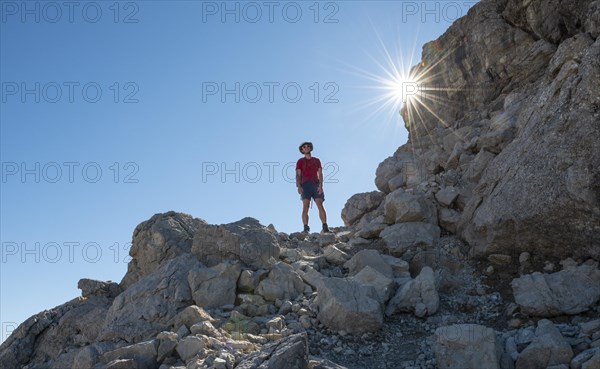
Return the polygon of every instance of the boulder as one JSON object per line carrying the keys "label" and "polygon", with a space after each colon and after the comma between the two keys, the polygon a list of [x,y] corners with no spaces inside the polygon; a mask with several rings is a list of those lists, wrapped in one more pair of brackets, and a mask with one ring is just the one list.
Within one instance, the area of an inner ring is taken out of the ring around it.
{"label": "boulder", "polygon": [[263,346],[260,351],[249,355],[240,362],[235,368],[238,369],[274,369],[278,368],[295,369],[308,369],[308,342],[306,334],[294,334],[272,343]]}
{"label": "boulder", "polygon": [[427,315],[432,315],[436,313],[439,307],[439,296],[436,287],[435,275],[432,269],[426,266],[421,271],[419,275],[414,279],[409,281],[401,286],[394,296],[389,302],[385,311],[386,315],[390,316],[398,312],[412,312],[419,317],[423,317]]}
{"label": "boulder", "polygon": [[336,265],[341,265],[348,261],[349,257],[348,254],[338,248],[334,245],[328,245],[323,249],[323,253],[327,262]]}
{"label": "boulder", "polygon": [[408,262],[399,258],[389,255],[382,255],[382,257],[386,263],[391,266],[393,273],[393,277],[402,277],[400,278],[408,277],[410,278],[409,266]]}
{"label": "boulder", "polygon": [[382,305],[386,303],[389,299],[394,291],[395,284],[394,280],[384,275],[373,268],[367,264],[361,271],[351,278],[352,279],[362,284],[367,285],[374,287],[378,296],[378,300]]}
{"label": "boulder", "polygon": [[422,222],[437,225],[437,210],[431,200],[421,193],[407,192],[401,188],[387,195],[385,199],[384,206],[385,222],[389,224],[408,222]]}
{"label": "boulder", "polygon": [[414,156],[410,147],[407,145],[401,147],[395,152],[393,156],[389,157],[379,164],[376,170],[375,184],[379,190],[387,194],[394,190],[389,186],[391,181],[394,185],[394,189],[400,187],[412,187],[419,184],[426,175]]}
{"label": "boulder", "polygon": [[373,220],[359,228],[355,234],[358,238],[359,237],[366,239],[378,238],[381,232],[387,225],[377,220]]}
{"label": "boulder", "polygon": [[564,364],[568,365],[573,357],[573,352],[570,345],[567,343],[556,326],[550,320],[542,319],[538,323],[535,333],[535,337],[531,343],[519,355],[516,362],[516,369],[524,369],[545,368],[550,366]]}
{"label": "boulder", "polygon": [[437,328],[434,333],[435,343],[433,349],[439,369],[454,369],[458,368],[465,369],[500,369],[500,361],[501,347],[497,341],[495,333],[493,329],[481,325],[473,324],[459,324],[455,325],[447,326]]}
{"label": "boulder", "polygon": [[139,224],[133,232],[132,243],[129,253],[131,260],[128,265],[128,270],[120,284],[125,289],[169,260],[177,256],[190,252],[194,235],[200,225],[206,224],[206,222],[186,214],[171,211],[166,213],[155,214],[150,219]]}
{"label": "boulder", "polygon": [[386,248],[392,255],[400,257],[407,251],[419,247],[426,249],[432,248],[440,236],[440,230],[438,226],[429,223],[412,222],[408,223],[402,223],[393,225],[386,228],[381,232],[380,237],[384,240]]}
{"label": "boulder", "polygon": [[206,321],[212,322],[215,320],[204,309],[196,305],[192,305],[185,308],[166,323],[175,330],[184,325],[189,329],[196,323]]}
{"label": "boulder", "polygon": [[391,267],[377,250],[370,249],[366,249],[360,251],[344,264],[344,268],[349,269],[348,275],[351,276],[358,274],[364,267],[369,266],[389,278],[393,278],[393,271]]}
{"label": "boulder", "polygon": [[255,219],[247,217],[237,222],[221,225],[200,225],[194,236],[191,252],[208,266],[213,266],[227,260],[239,260],[245,265],[256,269],[269,267],[273,261],[279,259],[280,251],[279,245],[276,237],[268,228],[262,225]]}
{"label": "boulder", "polygon": [[154,340],[137,343],[132,345],[119,348],[115,350],[104,353],[101,357],[101,362],[108,363],[118,359],[121,360],[125,360],[129,359],[134,361],[139,368],[158,369],[159,365],[157,361],[157,356],[158,342]]}
{"label": "boulder", "polygon": [[583,365],[589,361],[596,356],[600,356],[600,347],[594,347],[596,348],[591,348],[583,351],[578,354],[571,360],[570,365],[570,369],[582,369]]}
{"label": "boulder", "polygon": [[237,263],[226,261],[210,268],[201,267],[197,267],[189,271],[188,278],[189,286],[191,290],[194,302],[200,307],[213,308],[235,303],[237,282],[241,272],[241,266]]}
{"label": "boulder", "polygon": [[176,350],[179,356],[182,360],[186,361],[197,355],[200,351],[206,347],[206,344],[202,338],[195,336],[187,336],[179,341],[176,347]]}
{"label": "boulder", "polygon": [[[164,359],[172,355],[177,345],[178,341],[178,336],[175,332],[163,331],[157,335],[156,339],[158,343],[156,361],[161,364],[164,360]],[[211,323],[205,322],[209,324]]]}
{"label": "boulder", "polygon": [[122,288],[118,283],[109,281],[107,282],[89,279],[84,278],[79,280],[78,284],[78,288],[82,290],[82,297],[101,296],[105,296],[111,298],[115,297],[122,292]]}
{"label": "boulder", "polygon": [[451,186],[442,189],[438,191],[435,195],[436,200],[442,205],[442,206],[447,207],[451,206],[458,197],[459,196],[459,192],[455,187]]}
{"label": "boulder", "polygon": [[600,273],[597,262],[587,262],[577,267],[569,267],[555,273],[549,274],[536,272],[514,279],[511,284],[515,301],[524,313],[536,316],[547,317],[569,314],[576,314],[586,311],[600,299]]}
{"label": "boulder", "polygon": [[304,292],[304,284],[301,278],[291,266],[282,262],[279,262],[274,265],[265,279],[260,282],[257,288],[256,293],[260,295],[269,301],[274,301],[278,299],[283,300],[293,300]]}
{"label": "boulder", "polygon": [[324,325],[333,330],[339,331],[343,330],[352,333],[362,333],[380,330],[383,323],[383,314],[377,291],[371,286],[364,285],[356,281],[338,278],[323,278],[322,284],[318,290],[317,302],[319,309],[317,317]]}
{"label": "boulder", "polygon": [[130,342],[137,342],[150,338],[156,333],[167,329],[169,320],[186,307],[192,304],[192,295],[187,280],[188,271],[195,268],[200,268],[200,264],[197,259],[191,257],[187,254],[178,256],[168,261],[153,272],[144,276],[116,297],[106,315],[103,326],[101,336],[102,340],[111,340],[120,339]]}
{"label": "boulder", "polygon": [[306,283],[314,288],[318,291],[321,287],[323,282],[324,276],[315,269],[309,266],[307,266],[304,271],[299,269],[297,272]]}
{"label": "boulder", "polygon": [[365,214],[376,209],[384,199],[385,194],[376,190],[371,192],[355,194],[348,199],[342,211],[341,216],[346,226],[351,226],[358,222]]}
{"label": "boulder", "polygon": [[237,286],[240,292],[251,293],[255,291],[259,284],[261,280],[267,276],[268,272],[269,271],[263,270],[254,271],[250,270],[243,270],[241,273],[237,283]]}

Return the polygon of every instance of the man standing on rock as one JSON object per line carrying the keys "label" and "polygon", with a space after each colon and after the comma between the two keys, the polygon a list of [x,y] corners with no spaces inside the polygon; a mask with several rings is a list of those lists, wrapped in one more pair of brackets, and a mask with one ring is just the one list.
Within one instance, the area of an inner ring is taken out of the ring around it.
{"label": "man standing on rock", "polygon": [[303,142],[298,149],[305,156],[298,160],[296,166],[296,183],[297,189],[303,203],[302,215],[302,219],[304,226],[303,232],[307,233],[311,231],[308,222],[308,212],[311,199],[314,199],[319,211],[319,216],[322,223],[322,232],[326,233],[330,232],[327,223],[327,218],[326,211],[323,204],[324,200],[322,166],[319,159],[311,156],[313,145],[311,142]]}

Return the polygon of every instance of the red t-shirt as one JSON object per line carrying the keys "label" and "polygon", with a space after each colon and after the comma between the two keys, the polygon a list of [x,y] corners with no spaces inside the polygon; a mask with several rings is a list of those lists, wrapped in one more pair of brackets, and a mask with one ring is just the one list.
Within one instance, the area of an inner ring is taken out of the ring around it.
{"label": "red t-shirt", "polygon": [[319,183],[318,176],[318,169],[322,168],[320,160],[315,157],[310,158],[312,159],[301,158],[297,161],[296,170],[300,169],[302,174],[301,179],[301,183],[304,183],[308,181],[312,181],[315,183]]}

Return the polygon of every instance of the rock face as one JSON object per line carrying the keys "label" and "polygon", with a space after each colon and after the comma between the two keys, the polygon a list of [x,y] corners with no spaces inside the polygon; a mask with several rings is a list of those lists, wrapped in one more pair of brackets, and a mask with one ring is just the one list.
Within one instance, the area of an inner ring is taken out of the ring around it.
{"label": "rock face", "polygon": [[[384,211],[358,204],[364,194],[350,201],[345,209],[347,224],[362,228],[380,214],[385,214],[385,223],[430,222],[458,235],[470,245],[472,256],[484,258],[493,253],[515,255],[525,251],[544,257],[564,258],[569,256],[600,259],[600,180],[600,131],[598,110],[600,91],[600,43],[597,39],[600,9],[596,0],[558,2],[546,0],[484,0],[471,9],[468,16],[456,21],[441,38],[424,45],[421,62],[410,71],[419,82],[421,91],[406,103],[401,112],[409,132],[409,141],[378,166],[374,183],[384,195]],[[397,255],[400,226],[393,230],[383,229],[380,236]],[[434,203],[440,213],[432,217],[429,210]]]}

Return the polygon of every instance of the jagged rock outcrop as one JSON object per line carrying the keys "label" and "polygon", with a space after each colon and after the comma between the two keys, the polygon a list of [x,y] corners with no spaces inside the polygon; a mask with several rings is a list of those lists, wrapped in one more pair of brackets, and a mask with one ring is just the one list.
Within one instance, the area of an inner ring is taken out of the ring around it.
{"label": "jagged rock outcrop", "polygon": [[[547,1],[485,0],[473,7],[467,16],[456,21],[441,38],[424,45],[421,63],[411,70],[422,90],[403,107],[402,114],[410,134],[408,142],[377,167],[375,183],[384,196],[386,222],[399,224],[416,220],[397,215],[388,206],[398,194],[408,189],[417,195],[433,197],[430,202],[438,207],[437,221],[442,228],[458,235],[470,245],[472,257],[485,257],[496,252],[516,256],[525,250],[539,257],[564,258],[568,256],[600,259],[600,165],[600,112],[600,42],[597,38],[600,13],[598,2],[589,0],[558,2]],[[353,213],[345,224],[357,226],[352,220],[363,218],[374,210],[360,212],[350,200],[345,213]],[[415,207],[407,204],[401,208],[409,215]],[[389,240],[389,231],[383,229],[380,236]]]}
{"label": "jagged rock outcrop", "polygon": [[152,272],[165,262],[179,255],[190,252],[194,236],[199,226],[207,223],[201,219],[193,218],[189,215],[171,211],[163,214],[156,214],[148,220],[139,224],[134,230],[131,249],[129,253],[132,259],[128,266],[128,271],[121,282],[121,286],[125,289],[139,280],[143,276]]}
{"label": "jagged rock outcrop", "polygon": [[203,225],[199,226],[193,238],[193,243],[191,251],[200,260],[208,266],[213,266],[223,261],[234,258],[251,267],[262,268],[268,267],[279,258],[280,248],[277,240],[273,234],[267,227],[263,226],[255,219],[247,217],[237,222],[223,225]]}

